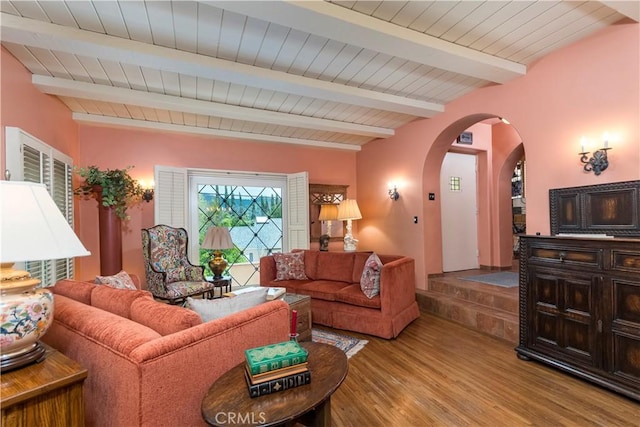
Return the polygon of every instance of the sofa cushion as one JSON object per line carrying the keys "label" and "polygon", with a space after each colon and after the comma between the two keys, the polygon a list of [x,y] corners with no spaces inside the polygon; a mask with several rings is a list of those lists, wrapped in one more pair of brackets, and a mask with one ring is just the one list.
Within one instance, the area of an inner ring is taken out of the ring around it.
{"label": "sofa cushion", "polygon": [[335,296],[335,301],[363,307],[379,309],[381,308],[381,299],[379,295],[370,298],[365,295],[362,291],[359,284],[353,284],[341,289]]}
{"label": "sofa cushion", "polygon": [[354,263],[354,253],[334,252],[323,252],[318,254],[316,279],[324,280],[337,281],[349,283],[353,283],[352,279]]}
{"label": "sofa cushion", "polygon": [[132,303],[130,308],[131,320],[141,324],[150,328],[162,335],[167,335],[190,328],[191,327],[202,323],[200,316],[193,311],[177,306],[158,302],[152,299],[142,298],[137,298]]}
{"label": "sofa cushion", "polygon": [[296,280],[306,280],[307,278],[305,273],[304,258],[305,252],[296,252],[294,253],[277,253],[273,254],[276,265],[276,281],[295,279]]}
{"label": "sofa cushion", "polygon": [[[119,316],[87,305],[63,296],[54,299],[55,311],[54,322],[60,323],[86,337],[106,347],[110,347],[113,351],[128,355],[135,349],[143,344],[161,337],[161,335],[152,329]],[[55,342],[47,342],[53,345]],[[134,292],[132,291],[120,291],[124,292]]]}
{"label": "sofa cushion", "polygon": [[95,283],[105,285],[117,289],[122,289],[135,290],[137,289],[131,278],[128,273],[123,270],[118,273],[114,275],[110,276],[96,276]]}
{"label": "sofa cushion", "polygon": [[187,307],[195,311],[204,322],[224,317],[237,312],[242,311],[260,304],[266,302],[266,296],[269,288],[265,287],[255,291],[245,293],[235,296],[210,300],[206,299],[187,298]]}
{"label": "sofa cushion", "polygon": [[91,305],[91,296],[93,289],[97,287],[97,285],[86,282],[82,282],[69,279],[63,279],[65,280],[58,281],[55,286],[51,288],[52,292],[58,295],[62,295],[88,305]]}
{"label": "sofa cushion", "polygon": [[372,253],[371,251],[367,252],[356,252],[354,256],[354,265],[353,270],[352,283],[359,283],[361,280],[363,270],[364,272],[364,267],[367,260]]}
{"label": "sofa cushion", "polygon": [[136,290],[116,289],[106,286],[96,286],[93,290],[91,296],[91,305],[93,306],[120,316],[126,318],[130,319],[130,307],[133,301],[139,298],[143,298],[152,299],[152,295],[148,291]]}
{"label": "sofa cushion", "polygon": [[317,280],[315,281],[306,283],[299,286],[298,291],[302,294],[310,296],[313,299],[318,299],[330,301],[335,301],[336,293],[342,289],[350,285],[350,283],[327,280]]}
{"label": "sofa cushion", "polygon": [[309,279],[313,280],[317,278],[317,262],[320,251],[314,250],[304,250],[305,256],[304,260],[305,268],[305,274]]}
{"label": "sofa cushion", "polygon": [[373,252],[366,261],[360,282],[362,293],[369,298],[372,298],[380,293],[380,279],[382,264],[378,256]]}

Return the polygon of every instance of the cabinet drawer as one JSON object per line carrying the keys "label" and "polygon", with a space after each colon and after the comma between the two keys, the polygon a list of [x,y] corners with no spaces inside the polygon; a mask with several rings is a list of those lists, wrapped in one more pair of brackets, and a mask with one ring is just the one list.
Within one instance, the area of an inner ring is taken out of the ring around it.
{"label": "cabinet drawer", "polygon": [[640,273],[640,252],[619,250],[614,249],[612,252],[612,270],[635,272]]}
{"label": "cabinet drawer", "polygon": [[585,249],[569,247],[556,247],[550,248],[533,246],[530,250],[530,258],[531,262],[560,264],[594,268],[598,269],[602,269],[604,265],[603,250],[599,249],[585,248]]}

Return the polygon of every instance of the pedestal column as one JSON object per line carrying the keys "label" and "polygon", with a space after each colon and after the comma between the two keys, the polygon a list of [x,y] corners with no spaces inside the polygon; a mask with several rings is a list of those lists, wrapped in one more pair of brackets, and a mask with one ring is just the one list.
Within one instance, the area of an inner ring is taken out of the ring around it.
{"label": "pedestal column", "polygon": [[115,207],[107,207],[103,206],[101,197],[102,189],[96,190],[96,200],[98,201],[99,217],[100,262],[100,275],[104,276],[108,276],[116,274],[122,270],[122,243],[121,220],[116,214]]}

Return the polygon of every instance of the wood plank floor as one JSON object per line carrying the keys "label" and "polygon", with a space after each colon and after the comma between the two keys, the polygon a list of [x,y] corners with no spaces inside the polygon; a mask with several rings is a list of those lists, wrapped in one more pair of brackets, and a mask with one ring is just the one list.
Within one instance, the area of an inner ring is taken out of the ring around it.
{"label": "wood plank floor", "polygon": [[363,349],[349,360],[349,372],[345,381],[332,397],[332,422],[335,427],[350,426],[532,426],[640,426],[640,404],[634,401],[536,362],[518,360],[512,344],[428,314],[423,315],[407,327],[397,339],[389,340],[343,331],[336,331],[370,341]]}

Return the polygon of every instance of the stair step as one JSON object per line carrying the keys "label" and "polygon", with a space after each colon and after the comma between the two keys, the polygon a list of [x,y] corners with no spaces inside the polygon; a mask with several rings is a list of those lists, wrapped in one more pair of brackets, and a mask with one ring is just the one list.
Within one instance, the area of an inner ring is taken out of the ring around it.
{"label": "stair step", "polygon": [[439,277],[437,278],[429,278],[428,287],[428,292],[438,293],[476,304],[508,312],[517,315],[519,307],[518,287],[510,288],[501,287],[475,282],[466,281],[453,277]]}
{"label": "stair step", "polygon": [[476,303],[466,300],[462,300],[457,297],[438,292],[426,291],[420,291],[418,300],[422,310],[455,322],[470,328],[508,341],[515,344],[518,342],[519,330],[519,322],[518,315],[513,313]]}

